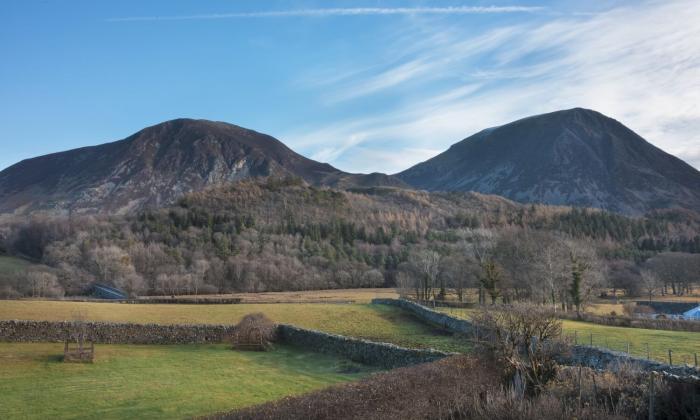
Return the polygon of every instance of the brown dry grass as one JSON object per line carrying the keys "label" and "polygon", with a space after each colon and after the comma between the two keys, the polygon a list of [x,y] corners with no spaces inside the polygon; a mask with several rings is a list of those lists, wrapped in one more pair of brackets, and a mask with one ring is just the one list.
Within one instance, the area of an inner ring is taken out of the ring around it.
{"label": "brown dry grass", "polygon": [[[488,358],[460,355],[436,362],[398,369],[373,375],[358,382],[343,384],[296,397],[292,397],[240,410],[206,417],[212,419],[242,419],[259,420],[288,419],[292,420],[351,419],[441,419],[460,420],[485,419],[496,420],[583,419],[600,420],[648,418],[648,376],[628,367],[616,373],[602,372],[584,368],[563,368],[541,393],[529,398],[516,393],[502,383],[501,377]],[[696,419],[699,414],[700,386],[665,382],[657,377],[655,389],[655,414],[657,419]]]}
{"label": "brown dry grass", "polygon": [[[342,386],[336,386],[298,397],[290,397],[274,402],[239,411],[212,416],[211,418],[236,419],[319,419],[393,419],[436,418],[435,414],[440,412],[446,414],[454,408],[448,405],[455,399],[467,395],[478,396],[485,393],[497,383],[498,379],[495,373],[483,367],[477,359],[464,356],[457,356],[432,363],[398,369],[374,375],[368,379]],[[480,375],[480,381],[474,380]]]}
{"label": "brown dry grass", "polygon": [[[224,294],[206,295],[207,298],[240,298],[242,303],[330,303],[339,302],[368,303],[375,298],[398,298],[395,288],[368,288],[366,289],[339,289],[285,292],[236,293],[228,294]],[[195,299],[195,297],[190,295],[175,296],[180,299]],[[141,299],[149,299],[153,298],[164,299],[168,296],[154,296],[152,297],[144,297]]]}
{"label": "brown dry grass", "polygon": [[399,369],[375,375],[359,382],[337,386],[298,397],[292,397],[242,410],[210,417],[228,419],[380,419],[484,419],[568,419],[572,418],[604,420],[624,418],[595,405],[580,407],[570,404],[566,397],[557,398],[551,394],[546,394],[533,399],[521,398],[501,386],[499,375],[486,360],[467,356],[455,356],[437,362]]}
{"label": "brown dry grass", "polygon": [[[669,295],[663,296],[653,296],[652,299],[653,301],[664,302],[700,302],[700,294],[694,293],[696,294],[681,296],[673,296]],[[636,300],[647,300],[642,297]]]}

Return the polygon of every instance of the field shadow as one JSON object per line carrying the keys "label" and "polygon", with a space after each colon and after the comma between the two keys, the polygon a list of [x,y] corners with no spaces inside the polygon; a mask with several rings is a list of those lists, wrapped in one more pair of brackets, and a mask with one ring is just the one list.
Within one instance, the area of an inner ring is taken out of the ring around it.
{"label": "field shadow", "polygon": [[63,363],[64,358],[64,354],[52,354],[44,357],[43,360],[46,363]]}
{"label": "field shadow", "polygon": [[385,308],[374,306],[373,308],[380,318],[384,319],[392,323],[399,324],[403,324],[408,323],[413,324],[418,328],[419,328],[427,334],[438,336],[450,337],[456,335],[451,332],[441,327],[426,322],[413,314],[397,308]]}

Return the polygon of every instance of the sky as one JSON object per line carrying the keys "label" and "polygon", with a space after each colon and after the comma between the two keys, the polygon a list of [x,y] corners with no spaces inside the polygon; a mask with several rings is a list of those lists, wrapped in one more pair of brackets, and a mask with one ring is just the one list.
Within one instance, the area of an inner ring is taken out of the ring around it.
{"label": "sky", "polygon": [[615,118],[657,146],[700,169],[700,1],[615,1],[503,1],[328,1],[235,0],[221,1],[25,1],[0,4],[0,170],[29,157],[125,138],[143,128],[170,119],[185,117],[225,121],[272,135],[301,154],[351,172],[398,172],[441,152],[454,143],[482,129],[536,114],[575,107],[594,109]]}

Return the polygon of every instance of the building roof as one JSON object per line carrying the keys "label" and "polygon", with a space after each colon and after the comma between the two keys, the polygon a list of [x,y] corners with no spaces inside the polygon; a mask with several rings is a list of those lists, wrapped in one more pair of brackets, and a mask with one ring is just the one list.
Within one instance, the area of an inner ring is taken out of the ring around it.
{"label": "building roof", "polygon": [[683,313],[683,317],[687,319],[700,319],[700,305]]}
{"label": "building roof", "polygon": [[123,299],[127,299],[128,296],[125,292],[110,286],[95,283],[92,287],[92,294],[97,297],[104,299],[113,299],[118,300]]}

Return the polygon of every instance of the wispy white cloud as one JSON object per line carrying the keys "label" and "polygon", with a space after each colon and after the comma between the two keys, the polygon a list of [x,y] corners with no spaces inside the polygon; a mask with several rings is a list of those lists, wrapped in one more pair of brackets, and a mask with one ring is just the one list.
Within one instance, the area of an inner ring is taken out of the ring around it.
{"label": "wispy white cloud", "polygon": [[517,27],[497,28],[481,35],[465,38],[461,32],[446,31],[430,34],[421,31],[419,39],[402,39],[400,44],[408,44],[396,46],[390,49],[405,51],[404,56],[394,59],[397,64],[381,69],[374,74],[357,74],[354,79],[345,81],[344,85],[340,86],[333,92],[326,95],[326,102],[331,104],[381,92],[389,88],[415,81],[422,83],[433,81],[454,74],[455,70],[463,72],[463,65],[466,61],[490,52],[513,40],[514,37],[520,35],[521,29]]}
{"label": "wispy white cloud", "polygon": [[[358,100],[381,91],[385,95],[403,99],[385,112],[319,127],[307,127],[283,136],[294,146],[312,154],[321,148],[335,151],[319,155],[342,169],[396,172],[428,157],[415,150],[441,151],[460,139],[489,126],[498,125],[529,115],[580,106],[595,109],[619,120],[659,147],[682,158],[700,168],[700,36],[700,3],[693,0],[643,3],[591,15],[553,16],[544,24],[521,24],[495,28],[476,35],[465,29],[436,26],[417,31],[414,39],[403,37],[387,49],[411,51],[405,57],[396,58],[372,72],[363,72],[338,82],[334,93],[329,85],[319,92],[322,102],[333,104],[340,100]],[[362,163],[351,156],[364,156]]]}
{"label": "wispy white cloud", "polygon": [[487,6],[483,7],[471,6],[456,6],[452,7],[409,7],[381,8],[368,7],[358,8],[328,8],[245,12],[235,13],[221,13],[165,16],[142,16],[111,18],[107,21],[117,22],[183,20],[205,20],[249,18],[310,17],[355,16],[378,15],[442,15],[475,14],[522,13],[529,13],[541,11],[546,8],[538,6]]}

